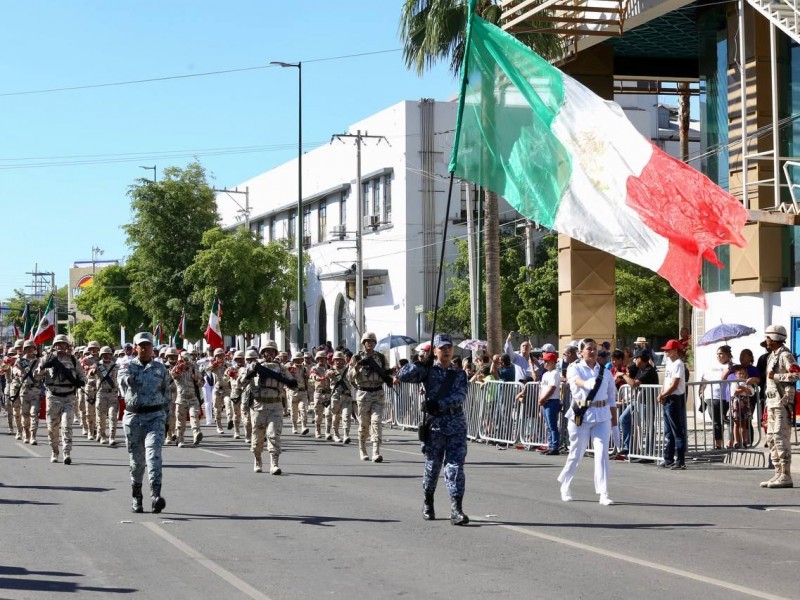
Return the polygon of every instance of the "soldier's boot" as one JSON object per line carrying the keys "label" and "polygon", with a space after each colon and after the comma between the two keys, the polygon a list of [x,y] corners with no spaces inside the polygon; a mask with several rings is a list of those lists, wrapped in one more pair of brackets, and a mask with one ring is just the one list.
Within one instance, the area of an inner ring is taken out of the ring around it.
{"label": "soldier's boot", "polygon": [[790,469],[790,465],[787,464],[782,466],[782,473],[780,477],[775,481],[769,483],[768,488],[772,489],[789,488],[793,488],[793,482],[791,476]]}
{"label": "soldier's boot", "polygon": [[278,464],[278,457],[279,455],[275,453],[270,453],[270,474],[275,475],[281,475],[282,472]]}
{"label": "soldier's boot", "polygon": [[111,434],[109,438],[108,445],[111,447],[115,447],[117,444],[115,437],[115,432],[112,428]]}
{"label": "soldier's boot", "polygon": [[434,501],[434,492],[425,492],[422,513],[424,520],[435,520]]}
{"label": "soldier's boot", "polygon": [[132,484],[132,501],[131,508],[132,512],[137,513],[143,513],[143,503],[142,484]]}
{"label": "soldier's boot", "polygon": [[223,434],[224,432],[222,425],[221,419],[219,416],[215,416],[215,422],[218,434]]}
{"label": "soldier's boot", "polygon": [[23,440],[25,444],[29,444],[31,440],[30,431],[30,427],[27,423],[25,426],[24,424],[23,435]]}
{"label": "soldier's boot", "polygon": [[202,441],[203,437],[203,432],[198,429],[196,433],[193,433],[193,443],[196,447]]}
{"label": "soldier's boot", "polygon": [[781,477],[782,473],[782,467],[779,465],[775,465],[775,471],[772,477],[768,480],[760,482],[760,487],[766,488],[770,487],[770,484],[775,482]]}
{"label": "soldier's boot", "polygon": [[462,511],[462,503],[463,497],[458,496],[456,497],[451,497],[451,512],[450,521],[452,525],[465,525],[469,523],[469,517]]}
{"label": "soldier's boot", "polygon": [[53,463],[57,463],[58,461],[58,453],[57,451],[51,453],[51,457],[50,462]]}
{"label": "soldier's boot", "polygon": [[372,462],[379,463],[383,462],[383,458],[380,452],[380,443],[376,442],[373,442],[372,447]]}
{"label": "soldier's boot", "polygon": [[366,442],[364,441],[359,441],[359,450],[360,460],[364,461],[368,461],[369,457],[366,450]]}
{"label": "soldier's boot", "polygon": [[233,439],[241,439],[240,428],[240,426],[239,425],[235,425],[235,430],[233,435]]}
{"label": "soldier's boot", "polygon": [[64,453],[64,457],[63,461],[65,465],[70,465],[72,462],[70,454],[70,452],[65,450]]}
{"label": "soldier's boot", "polygon": [[33,428],[32,427],[30,434],[30,444],[33,445],[38,445],[38,442],[36,438],[37,434],[37,429]]}
{"label": "soldier's boot", "polygon": [[321,423],[319,419],[315,419],[315,437],[316,439],[320,439],[323,437],[321,429]]}
{"label": "soldier's boot", "polygon": [[256,454],[255,456],[254,463],[254,472],[257,473],[261,473],[262,471],[262,458],[260,454]]}
{"label": "soldier's boot", "polygon": [[156,514],[160,513],[166,506],[166,501],[161,495],[161,484],[153,484],[151,492],[151,508],[153,513]]}

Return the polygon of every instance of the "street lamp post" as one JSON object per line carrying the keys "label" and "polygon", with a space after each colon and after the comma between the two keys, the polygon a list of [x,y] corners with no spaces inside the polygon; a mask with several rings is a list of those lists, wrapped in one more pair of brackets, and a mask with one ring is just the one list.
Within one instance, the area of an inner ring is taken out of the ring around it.
{"label": "street lamp post", "polygon": [[96,271],[96,267],[97,257],[104,254],[104,251],[98,247],[92,246],[92,270],[93,276]]}
{"label": "street lamp post", "polygon": [[157,166],[155,165],[151,167],[147,166],[140,166],[140,168],[147,170],[152,170],[153,172],[153,182],[155,183],[157,180]]}
{"label": "street lamp post", "polygon": [[291,63],[275,61],[269,63],[284,68],[290,67],[298,69],[298,189],[297,212],[297,247],[298,251],[297,290],[297,349],[301,350],[304,345],[304,332],[305,310],[303,281],[304,277],[303,262],[303,233],[302,180],[302,68],[302,62]]}

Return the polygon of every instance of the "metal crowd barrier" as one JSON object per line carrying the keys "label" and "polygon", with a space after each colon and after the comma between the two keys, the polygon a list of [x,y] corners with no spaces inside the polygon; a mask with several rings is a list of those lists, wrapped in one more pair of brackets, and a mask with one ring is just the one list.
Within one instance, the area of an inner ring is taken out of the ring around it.
{"label": "metal crowd barrier", "polygon": [[544,419],[543,408],[538,403],[541,387],[540,382],[530,382],[524,385],[524,402],[519,406],[520,414],[519,420],[521,424],[519,442],[527,449],[533,447],[546,446],[548,443],[548,433],[546,424]]}
{"label": "metal crowd barrier", "polygon": [[479,383],[479,392],[482,396],[482,407],[479,434],[480,439],[495,443],[511,445],[516,443],[519,438],[520,409],[517,395],[522,389],[520,384],[494,381]]}
{"label": "metal crowd barrier", "polygon": [[[691,382],[687,385],[687,416],[688,424],[687,433],[689,440],[688,451],[700,453],[733,447],[735,420],[731,404],[731,386],[737,382],[730,380],[715,380]],[[746,428],[747,438],[741,448],[758,447],[762,437],[761,418],[763,410],[763,403],[759,398],[759,386],[756,386],[754,397],[755,401],[751,403],[751,414]]]}
{"label": "metal crowd barrier", "polygon": [[626,384],[620,387],[617,394],[617,401],[618,421],[620,432],[620,440],[622,447],[628,451],[628,456],[632,458],[658,460],[663,456],[664,445],[663,414],[662,407],[658,400],[658,395],[663,387],[659,385],[640,385],[636,389]]}

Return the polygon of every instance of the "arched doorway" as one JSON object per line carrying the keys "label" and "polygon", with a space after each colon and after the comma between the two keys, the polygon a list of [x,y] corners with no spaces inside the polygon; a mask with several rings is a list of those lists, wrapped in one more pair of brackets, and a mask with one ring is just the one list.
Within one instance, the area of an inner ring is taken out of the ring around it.
{"label": "arched doorway", "polygon": [[345,300],[341,294],[337,297],[336,306],[336,338],[334,341],[337,346],[347,346],[346,333],[347,317]]}
{"label": "arched doorway", "polygon": [[320,302],[318,313],[318,345],[324,344],[327,340],[327,312],[324,297]]}

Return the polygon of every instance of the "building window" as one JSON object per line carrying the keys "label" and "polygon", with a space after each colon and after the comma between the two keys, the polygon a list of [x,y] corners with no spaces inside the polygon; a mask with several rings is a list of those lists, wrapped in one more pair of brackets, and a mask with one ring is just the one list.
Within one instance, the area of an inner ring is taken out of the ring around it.
{"label": "building window", "polygon": [[370,221],[369,219],[370,211],[370,198],[371,181],[364,181],[362,184],[362,194],[363,212],[364,222],[362,227],[368,226]]}
{"label": "building window", "polygon": [[381,215],[380,206],[380,179],[376,179],[372,181],[372,209],[370,214],[375,215]]}
{"label": "building window", "polygon": [[327,204],[326,200],[322,200],[319,204],[318,213],[318,238],[320,242],[327,240]]}
{"label": "building window", "polygon": [[289,247],[292,248],[295,246],[296,233],[297,229],[296,217],[296,213],[290,211],[287,222],[288,223],[287,230],[286,238],[289,242]]}
{"label": "building window", "polygon": [[257,225],[257,233],[259,242],[263,244],[267,241],[265,235],[266,224],[264,220],[260,220]]}
{"label": "building window", "polygon": [[385,223],[391,223],[392,210],[391,187],[391,175],[388,174],[383,177],[383,219]]}
{"label": "building window", "polygon": [[306,206],[303,210],[303,247],[309,247],[311,243],[311,208]]}
{"label": "building window", "polygon": [[346,304],[344,299],[341,294],[338,297],[336,304],[336,333],[335,342],[339,345],[347,346],[346,333],[346,328],[349,321],[348,315],[346,309]]}
{"label": "building window", "polygon": [[345,228],[347,224],[347,201],[348,197],[343,193],[340,200],[339,207],[339,224]]}
{"label": "building window", "polygon": [[269,242],[273,242],[277,241],[276,220],[273,216],[270,221],[269,232]]}

